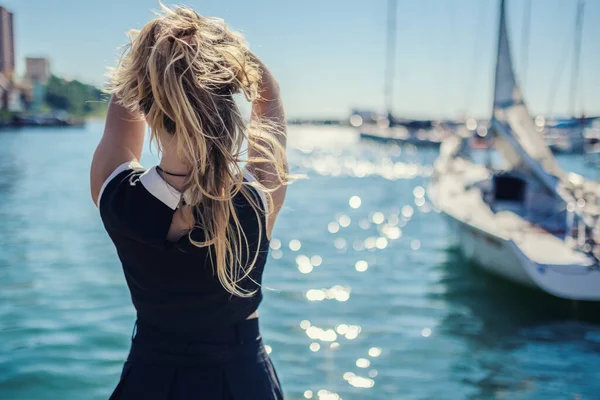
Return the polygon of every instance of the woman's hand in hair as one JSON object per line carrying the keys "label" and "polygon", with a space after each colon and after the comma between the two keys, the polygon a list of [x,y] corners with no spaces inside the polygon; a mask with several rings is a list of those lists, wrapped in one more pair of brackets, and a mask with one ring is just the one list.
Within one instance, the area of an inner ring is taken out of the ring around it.
{"label": "woman's hand in hair", "polygon": [[259,83],[259,91],[260,97],[259,102],[274,101],[279,100],[280,92],[280,88],[278,83],[274,76],[263,61],[254,54],[250,52],[250,57],[255,63],[259,65],[261,75],[261,79]]}

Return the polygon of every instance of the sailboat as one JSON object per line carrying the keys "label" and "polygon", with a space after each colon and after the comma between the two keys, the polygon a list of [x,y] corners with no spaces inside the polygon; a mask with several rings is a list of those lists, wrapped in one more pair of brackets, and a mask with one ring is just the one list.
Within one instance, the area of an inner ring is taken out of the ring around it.
{"label": "sailboat", "polygon": [[594,118],[587,118],[582,115],[580,117],[576,116],[576,108],[579,78],[581,53],[582,34],[583,30],[584,4],[584,0],[578,0],[575,23],[574,44],[569,101],[571,112],[571,118],[557,120],[546,126],[546,140],[549,144],[551,149],[554,153],[584,153],[586,145],[586,140],[584,133],[586,126],[592,122]]}
{"label": "sailboat", "polygon": [[446,218],[464,256],[475,265],[494,274],[517,283],[538,288],[552,295],[566,299],[600,301],[600,257],[599,200],[600,188],[597,183],[586,180],[581,176],[563,171],[558,165],[552,153],[535,127],[517,83],[511,59],[506,23],[505,0],[501,0],[493,112],[488,136],[493,138],[496,148],[504,163],[501,169],[494,168],[490,160],[483,164],[474,163],[467,138],[451,137],[442,143],[440,155],[434,166],[434,175],[428,191],[429,196],[438,211]]}
{"label": "sailboat", "polygon": [[[398,11],[397,0],[388,0],[388,7],[387,12],[388,16],[386,36],[387,42],[384,93],[387,115],[379,115],[371,113],[375,118],[364,118],[362,113],[354,110],[351,119],[351,124],[360,129],[360,138],[383,142],[392,142],[401,144],[408,143],[418,146],[428,146],[439,147],[444,138],[448,136],[449,130],[431,120],[420,120],[400,118],[393,115],[393,99],[394,75],[396,52],[397,16]],[[357,125],[352,121],[360,121]]]}

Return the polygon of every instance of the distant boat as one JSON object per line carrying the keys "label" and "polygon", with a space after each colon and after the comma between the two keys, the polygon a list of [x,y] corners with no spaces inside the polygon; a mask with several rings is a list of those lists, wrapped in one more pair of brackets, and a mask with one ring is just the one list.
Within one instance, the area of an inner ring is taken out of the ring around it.
{"label": "distant boat", "polygon": [[549,145],[550,149],[555,153],[574,153],[579,154],[585,151],[585,142],[584,132],[587,122],[584,118],[572,118],[564,120],[559,120],[546,126],[546,141]]}
{"label": "distant boat", "polygon": [[434,128],[423,129],[407,128],[401,125],[382,127],[375,125],[364,126],[360,133],[360,138],[385,143],[408,144],[414,145],[420,147],[439,147],[444,139],[452,135],[451,131],[441,126],[437,126]]}
{"label": "distant boat", "polygon": [[483,269],[511,281],[538,288],[557,297],[568,299],[600,301],[600,232],[598,224],[600,213],[598,197],[600,190],[599,185],[580,176],[561,170],[543,138],[535,128],[516,80],[511,60],[506,24],[505,0],[501,0],[493,113],[488,138],[492,137],[505,164],[502,169],[494,169],[489,161],[486,165],[476,164],[470,157],[468,139],[457,137],[448,138],[442,145],[440,157],[436,160],[434,175],[428,194],[436,207],[446,218],[464,256]]}
{"label": "distant boat", "polygon": [[594,164],[600,168],[600,118],[597,118],[589,123],[584,130],[584,135],[586,143],[584,158],[586,162]]}

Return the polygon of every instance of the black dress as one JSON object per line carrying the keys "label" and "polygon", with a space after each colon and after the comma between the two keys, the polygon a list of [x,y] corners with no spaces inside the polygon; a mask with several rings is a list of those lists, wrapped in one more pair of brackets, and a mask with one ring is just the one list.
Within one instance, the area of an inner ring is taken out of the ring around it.
{"label": "black dress", "polygon": [[[265,210],[266,202],[264,195],[251,186],[245,186],[254,202],[263,208],[258,215],[241,193],[234,198],[234,205],[251,253],[242,252],[242,260],[252,260],[256,256],[255,264],[249,275],[238,284],[244,289],[256,292],[250,297],[233,296],[223,288],[212,268],[210,248],[199,248],[192,245],[187,234],[174,244],[166,239],[173,215],[180,203],[181,193],[164,181],[154,168],[147,170],[134,162],[120,165],[103,185],[98,202],[103,223],[116,248],[137,314],[137,319],[130,352],[124,366],[122,376],[110,399],[140,399],[149,400],[202,399],[261,400],[284,399],[276,373],[262,342],[257,319],[246,319],[257,310],[262,297],[260,285],[270,243],[260,227],[266,226]],[[204,240],[204,233],[200,230],[192,231],[192,239],[199,241]],[[244,170],[245,181],[254,181],[253,176]]]}

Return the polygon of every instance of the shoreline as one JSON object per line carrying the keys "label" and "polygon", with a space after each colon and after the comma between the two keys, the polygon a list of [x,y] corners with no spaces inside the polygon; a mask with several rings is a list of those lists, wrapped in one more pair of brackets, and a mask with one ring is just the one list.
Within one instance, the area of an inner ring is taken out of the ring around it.
{"label": "shoreline", "polygon": [[88,118],[68,116],[62,117],[51,115],[38,115],[28,116],[12,115],[12,117],[0,119],[0,128],[10,128],[33,127],[81,127],[86,125]]}

